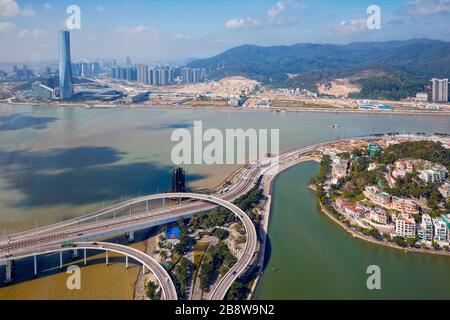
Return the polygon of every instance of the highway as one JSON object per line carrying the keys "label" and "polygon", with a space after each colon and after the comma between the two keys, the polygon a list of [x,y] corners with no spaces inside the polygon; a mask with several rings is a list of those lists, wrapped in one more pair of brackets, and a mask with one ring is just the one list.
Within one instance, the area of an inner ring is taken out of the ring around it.
{"label": "highway", "polygon": [[33,252],[26,253],[24,252],[13,257],[16,259],[61,252],[66,251],[70,251],[75,249],[80,250],[98,250],[118,253],[129,257],[137,261],[154,273],[161,287],[163,297],[167,300],[177,300],[177,291],[168,273],[158,262],[148,255],[138,250],[128,246],[106,242],[77,242],[76,245],[67,247],[62,247],[61,244],[55,244],[45,245],[34,249]]}
{"label": "highway", "polygon": [[[249,191],[259,179],[269,175],[275,175],[279,173],[279,164],[295,161],[302,155],[332,143],[348,140],[358,140],[358,138],[351,138],[316,144],[287,151],[280,154],[279,158],[271,158],[252,163],[241,170],[224,192],[219,192],[213,195],[208,195],[189,193],[173,193],[149,195],[132,199],[80,217],[36,229],[10,235],[6,240],[0,242],[0,262],[9,259],[15,259],[25,256],[32,256],[49,246],[54,249],[64,241],[74,241],[81,243],[126,232],[139,230],[176,221],[180,217],[189,217],[196,213],[211,209],[217,205],[223,206],[233,212],[243,223],[247,233],[247,241],[242,255],[238,261],[220,281],[213,292],[211,299],[223,299],[233,282],[246,271],[254,256],[257,244],[257,237],[254,225],[245,213],[232,202]],[[137,213],[106,220],[97,220],[99,219],[138,204],[146,204],[150,201],[161,199],[179,199],[184,199],[188,198],[202,201],[148,211],[148,205],[144,212]],[[359,138],[364,139],[369,137]]]}

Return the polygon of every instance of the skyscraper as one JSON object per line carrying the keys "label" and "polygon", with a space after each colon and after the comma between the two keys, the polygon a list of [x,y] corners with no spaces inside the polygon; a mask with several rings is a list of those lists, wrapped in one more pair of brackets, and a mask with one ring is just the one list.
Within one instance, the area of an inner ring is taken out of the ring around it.
{"label": "skyscraper", "polygon": [[435,102],[448,102],[448,79],[437,79],[435,78],[431,80],[432,84],[432,101]]}
{"label": "skyscraper", "polygon": [[185,171],[183,168],[179,167],[179,168],[174,169],[172,173],[172,192],[185,192]]}
{"label": "skyscraper", "polygon": [[70,45],[70,31],[60,31],[59,48],[59,69],[60,91],[60,99],[70,99],[73,95],[74,91],[73,87],[72,68],[71,64]]}

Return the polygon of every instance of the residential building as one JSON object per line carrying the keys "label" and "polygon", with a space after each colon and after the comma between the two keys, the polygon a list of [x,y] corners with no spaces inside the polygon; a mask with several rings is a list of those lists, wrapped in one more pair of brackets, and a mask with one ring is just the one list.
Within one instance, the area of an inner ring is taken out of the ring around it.
{"label": "residential building", "polygon": [[418,102],[422,102],[424,103],[428,102],[428,94],[425,92],[420,92],[416,94],[416,98],[414,99]]}
{"label": "residential building", "polygon": [[405,238],[415,238],[416,236],[416,224],[414,219],[411,215],[407,214],[401,214],[397,216],[395,223],[395,234],[398,236]]}
{"label": "residential building", "polygon": [[70,31],[60,31],[59,48],[59,69],[60,91],[60,99],[69,99],[73,97],[74,91],[72,72],[70,46]]}
{"label": "residential building", "polygon": [[433,241],[433,222],[431,218],[428,214],[424,214],[423,213],[421,222],[419,226],[418,233],[420,240],[424,242],[429,241],[429,242]]}
{"label": "residential building", "polygon": [[448,102],[448,79],[440,79],[434,78],[431,80],[432,84],[432,101],[435,102]]}
{"label": "residential building", "polygon": [[446,169],[433,168],[433,169],[422,170],[419,175],[419,178],[426,182],[431,183],[441,183],[445,181],[448,176],[448,173]]}
{"label": "residential building", "polygon": [[447,226],[445,222],[438,218],[434,218],[433,220],[434,232],[434,241],[438,242],[442,242],[447,241],[448,237],[448,230]]}
{"label": "residential building", "polygon": [[376,209],[370,210],[369,217],[372,221],[376,223],[381,224],[387,225],[388,224],[390,220],[390,216],[389,215],[386,211],[379,208],[374,208]]}
{"label": "residential building", "polygon": [[445,199],[446,199],[450,198],[450,184],[449,182],[445,182],[440,188],[439,186],[439,191]]}
{"label": "residential building", "polygon": [[347,159],[341,158],[337,156],[333,158],[332,163],[332,182],[333,184],[337,184],[338,180],[347,176],[348,174],[349,164],[349,160]]}
{"label": "residential building", "polygon": [[420,208],[415,201],[407,199],[403,199],[398,197],[392,197],[392,199],[391,208],[398,211],[403,212],[405,212],[409,214],[415,215],[420,213]]}
{"label": "residential building", "polygon": [[370,158],[374,159],[377,155],[383,151],[382,147],[376,143],[372,143],[368,145],[368,150],[367,148]]}

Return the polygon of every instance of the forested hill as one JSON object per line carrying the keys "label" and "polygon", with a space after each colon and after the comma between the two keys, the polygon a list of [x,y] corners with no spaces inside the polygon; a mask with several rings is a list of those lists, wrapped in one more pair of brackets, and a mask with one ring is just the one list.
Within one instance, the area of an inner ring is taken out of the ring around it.
{"label": "forested hill", "polygon": [[289,46],[280,46],[264,47],[252,45],[245,45],[233,48],[211,58],[194,61],[189,66],[206,68],[209,79],[216,79],[228,76],[240,75],[261,81],[267,84],[282,84],[288,81],[288,75],[294,75],[315,73],[319,71],[328,74],[333,74],[346,69],[348,74],[353,68],[360,69],[366,66],[375,65],[390,69],[410,77],[427,81],[433,77],[450,77],[450,43],[441,41],[425,39],[413,39],[415,40],[362,43],[353,43],[345,45],[319,44],[297,44]]}

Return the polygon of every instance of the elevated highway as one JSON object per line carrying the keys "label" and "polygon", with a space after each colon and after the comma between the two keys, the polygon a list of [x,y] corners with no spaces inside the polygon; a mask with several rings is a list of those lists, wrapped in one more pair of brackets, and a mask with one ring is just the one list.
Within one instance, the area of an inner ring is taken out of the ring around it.
{"label": "elevated highway", "polygon": [[[360,137],[331,141],[293,149],[282,153],[276,158],[270,158],[250,164],[243,168],[227,188],[227,192],[220,192],[213,195],[208,195],[189,193],[173,193],[149,195],[140,197],[119,203],[92,213],[58,223],[36,229],[10,235],[6,240],[0,242],[0,262],[18,257],[32,255],[46,246],[59,244],[63,241],[71,241],[84,242],[117,234],[145,229],[152,226],[165,224],[175,221],[180,217],[185,218],[220,205],[232,211],[243,223],[247,233],[247,241],[243,254],[238,261],[220,281],[210,298],[215,299],[223,299],[231,285],[245,270],[254,257],[257,243],[257,236],[253,223],[244,212],[231,202],[245,194],[262,178],[279,173],[279,165],[294,161],[303,155],[330,144],[350,140],[366,139],[370,137]],[[149,211],[148,206],[148,201],[163,199],[186,199],[187,197],[205,202],[200,204],[196,202]],[[146,203],[146,211],[132,214],[131,207]],[[118,217],[114,213],[130,207],[130,215]],[[98,220],[112,214],[114,219]]]}

